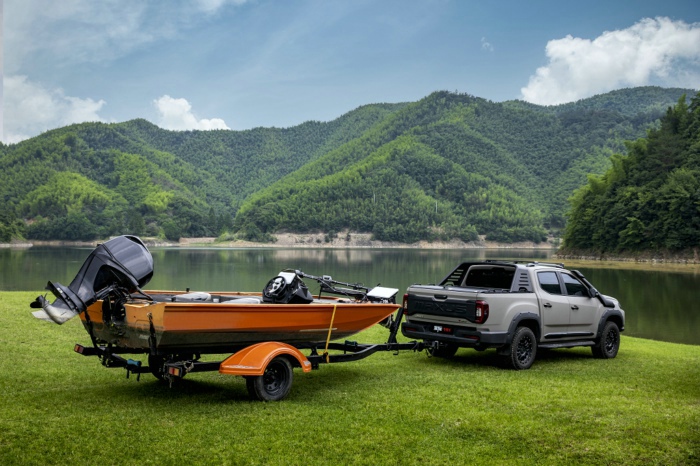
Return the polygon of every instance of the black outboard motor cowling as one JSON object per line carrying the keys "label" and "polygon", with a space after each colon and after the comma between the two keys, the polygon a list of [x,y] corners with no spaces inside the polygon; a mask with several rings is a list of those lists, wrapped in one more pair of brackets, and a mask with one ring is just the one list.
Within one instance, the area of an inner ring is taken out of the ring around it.
{"label": "black outboard motor cowling", "polygon": [[105,297],[114,289],[122,289],[129,293],[138,291],[149,282],[153,275],[153,258],[141,239],[135,236],[124,235],[114,238],[96,247],[86,260],[76,276],[68,287],[58,283],[48,282],[46,289],[52,292],[56,298],[52,305],[44,296],[40,296],[31,304],[31,308],[40,308],[43,310],[32,313],[35,317],[61,324],[84,311],[94,302]]}

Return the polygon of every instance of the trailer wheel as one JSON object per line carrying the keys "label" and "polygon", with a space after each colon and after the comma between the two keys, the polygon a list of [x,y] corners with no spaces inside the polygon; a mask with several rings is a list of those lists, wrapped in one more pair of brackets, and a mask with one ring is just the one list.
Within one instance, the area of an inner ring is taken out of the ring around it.
{"label": "trailer wheel", "polygon": [[155,377],[161,381],[166,381],[164,369],[164,364],[165,360],[162,356],[152,355],[149,354],[148,359],[148,366],[151,372]]}
{"label": "trailer wheel", "polygon": [[262,401],[278,401],[284,399],[288,394],[291,388],[293,377],[292,365],[286,357],[278,356],[271,361],[267,366],[263,376],[246,377],[246,385],[249,393],[252,397]]}

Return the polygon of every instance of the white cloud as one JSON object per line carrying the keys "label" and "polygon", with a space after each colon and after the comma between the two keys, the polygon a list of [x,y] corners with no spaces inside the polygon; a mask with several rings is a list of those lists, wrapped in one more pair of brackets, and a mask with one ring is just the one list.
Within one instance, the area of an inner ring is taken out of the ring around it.
{"label": "white cloud", "polygon": [[66,95],[62,89],[48,89],[37,83],[29,81],[26,76],[4,76],[4,142],[15,143],[50,129],[75,123],[90,121],[104,121],[98,114],[105,104],[104,100],[85,99]]}
{"label": "white cloud", "polygon": [[551,105],[573,101],[626,86],[640,86],[654,83],[669,86],[700,88],[700,23],[689,24],[663,17],[643,19],[629,28],[623,30],[607,31],[593,40],[571,37],[549,41],[545,50],[550,63],[536,70],[536,74],[530,77],[528,85],[521,89],[522,98],[529,102],[545,105]]}
{"label": "white cloud", "polygon": [[15,0],[4,3],[5,28],[4,33],[5,71],[10,74],[27,74],[23,67],[29,62],[40,60],[60,66],[68,66],[79,63],[107,63],[163,39],[169,39],[199,24],[226,4],[241,5],[247,0],[183,0],[171,1],[165,6],[159,2],[112,0]]}
{"label": "white cloud", "polygon": [[493,52],[494,50],[494,48],[491,43],[489,43],[485,37],[482,37],[481,40],[481,48],[486,51]]}
{"label": "white cloud", "polygon": [[153,102],[159,113],[159,120],[158,125],[164,129],[175,130],[201,130],[230,129],[226,124],[223,119],[198,119],[191,111],[191,106],[187,100],[183,98],[173,98],[168,95],[164,95]]}

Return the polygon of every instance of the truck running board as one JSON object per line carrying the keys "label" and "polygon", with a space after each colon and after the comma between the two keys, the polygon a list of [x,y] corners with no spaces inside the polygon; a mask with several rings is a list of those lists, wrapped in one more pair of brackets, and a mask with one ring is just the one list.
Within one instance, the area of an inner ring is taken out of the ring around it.
{"label": "truck running board", "polygon": [[567,348],[583,346],[593,346],[597,343],[591,340],[592,341],[574,341],[568,342],[546,343],[538,344],[538,348],[545,349]]}

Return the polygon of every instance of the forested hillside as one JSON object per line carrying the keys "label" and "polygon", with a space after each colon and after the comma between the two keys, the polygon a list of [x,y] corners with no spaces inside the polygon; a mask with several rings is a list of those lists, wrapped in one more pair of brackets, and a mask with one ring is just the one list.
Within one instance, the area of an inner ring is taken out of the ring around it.
{"label": "forested hillside", "polygon": [[[584,184],[588,173],[602,173],[608,168],[610,154],[624,147],[623,140],[639,138],[664,113],[653,108],[667,108],[684,92],[679,89],[640,88],[616,92],[610,109],[599,109],[604,97],[558,107],[539,107],[516,102],[498,104],[467,95],[437,92],[392,114],[361,137],[331,152],[249,198],[241,207],[233,228],[255,239],[278,230],[335,232],[343,228],[373,232],[378,239],[412,242],[421,239],[473,239],[478,233],[498,241],[543,240],[547,230],[563,228],[567,199],[574,189]],[[622,106],[623,97],[640,112],[630,117]]]}
{"label": "forested hillside", "polygon": [[542,107],[516,101],[497,103],[467,95],[439,91],[415,103],[365,105],[331,122],[309,122],[290,128],[258,128],[246,131],[165,131],[142,119],[116,124],[87,123],[60,128],[11,146],[0,145],[0,242],[12,238],[86,240],[127,233],[176,239],[182,236],[213,236],[227,232],[241,238],[261,240],[279,231],[333,233],[344,229],[373,233],[377,239],[411,242],[421,239],[473,239],[480,234],[499,241],[543,240],[548,230],[562,229],[570,193],[585,183],[587,173],[605,173],[612,153],[624,150],[623,141],[640,138],[687,89],[640,88],[623,90],[562,106]]}
{"label": "forested hillside", "polygon": [[270,184],[329,150],[357,136],[403,104],[363,106],[329,123],[307,122],[291,129],[261,128],[246,131],[166,131],[142,119],[118,124],[84,123],[54,130],[12,146],[5,146],[0,161],[0,188],[4,201],[0,209],[0,242],[22,236],[32,239],[88,240],[126,233],[164,237],[175,240],[181,237],[211,236],[229,230],[239,204],[249,194]]}
{"label": "forested hillside", "polygon": [[685,99],[680,99],[674,108],[669,108],[662,120],[659,128],[650,131],[647,137],[628,143],[628,156],[617,154],[612,157],[612,167],[601,176],[590,175],[588,184],[576,191],[572,199],[572,207],[564,238],[566,251],[584,250],[597,252],[676,251],[700,246],[700,93],[697,93],[688,106]]}

